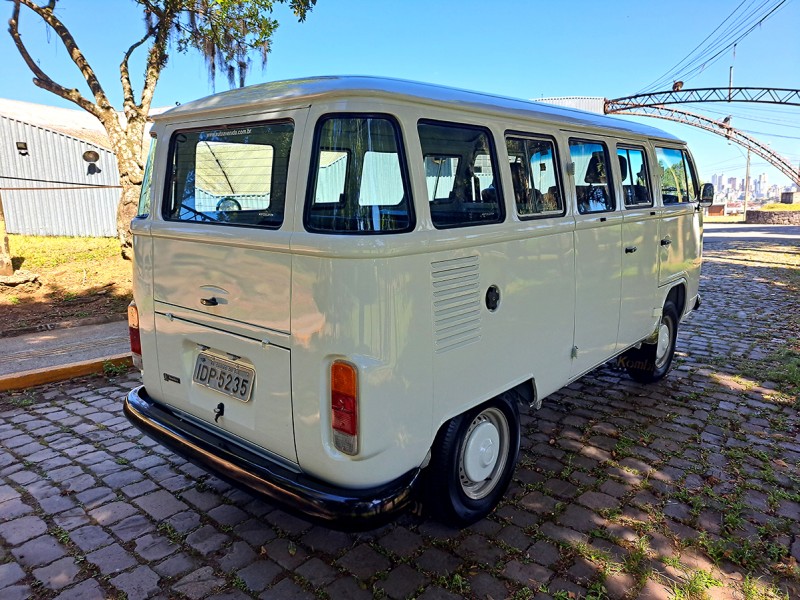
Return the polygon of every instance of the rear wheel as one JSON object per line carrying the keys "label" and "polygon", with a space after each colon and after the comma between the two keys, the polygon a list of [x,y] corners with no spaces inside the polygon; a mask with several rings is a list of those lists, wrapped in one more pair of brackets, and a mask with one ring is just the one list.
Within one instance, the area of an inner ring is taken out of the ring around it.
{"label": "rear wheel", "polygon": [[632,348],[623,354],[620,361],[632,378],[638,382],[651,383],[659,380],[666,376],[672,364],[676,344],[678,324],[678,313],[676,307],[671,301],[667,301],[663,308],[661,321],[658,328],[656,341],[652,343],[643,343],[640,348]]}
{"label": "rear wheel", "polygon": [[502,497],[512,477],[519,451],[520,438],[518,409],[515,402],[502,396],[452,419],[443,426],[434,443],[431,462],[427,469],[426,503],[430,511],[439,519],[450,524],[461,527],[474,523],[492,511]]}

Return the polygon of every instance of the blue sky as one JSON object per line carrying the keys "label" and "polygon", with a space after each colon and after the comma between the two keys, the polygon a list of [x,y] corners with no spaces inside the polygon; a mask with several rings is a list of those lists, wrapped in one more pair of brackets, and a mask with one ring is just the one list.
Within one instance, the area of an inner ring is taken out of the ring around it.
{"label": "blue sky", "polygon": [[[641,0],[548,2],[517,0],[496,3],[467,0],[453,1],[320,0],[304,24],[298,24],[285,6],[278,6],[275,13],[281,22],[265,71],[255,63],[247,83],[316,75],[362,74],[398,77],[523,98],[576,95],[614,98],[639,92],[666,73],[707,37],[739,5],[775,4],[777,0],[673,0],[669,3]],[[684,83],[686,88],[727,86],[730,66],[734,65],[733,85],[800,89],[800,0],[788,0],[778,11],[737,45],[735,58],[730,50]],[[125,49],[144,32],[140,8],[128,0],[62,0],[56,13],[68,25],[117,107],[120,103],[118,66]],[[704,104],[683,107],[718,119],[732,113],[732,123],[764,141],[795,164],[800,163],[800,107],[769,107],[762,105]],[[649,123],[689,140],[705,181],[715,173],[744,177],[744,151],[713,134],[662,120],[648,119]],[[174,48],[157,90],[154,106],[173,105],[213,93],[202,58],[197,53],[179,54]],[[85,90],[85,85],[59,42],[31,14],[21,14],[22,36],[43,68],[59,83]],[[6,31],[0,33],[0,97],[70,107],[75,106],[37,88]],[[751,175],[767,172],[770,183],[787,184],[787,179],[754,154]],[[131,68],[136,90],[140,88],[143,51]],[[216,91],[227,90],[227,81],[217,80]],[[11,15],[11,7],[5,2],[1,9]]]}

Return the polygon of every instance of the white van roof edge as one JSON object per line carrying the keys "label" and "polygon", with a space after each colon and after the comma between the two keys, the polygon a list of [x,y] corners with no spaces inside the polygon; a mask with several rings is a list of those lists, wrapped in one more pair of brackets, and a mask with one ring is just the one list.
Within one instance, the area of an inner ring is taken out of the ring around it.
{"label": "white van roof edge", "polygon": [[186,103],[158,115],[151,116],[155,122],[170,122],[205,113],[210,114],[247,109],[248,111],[285,105],[293,105],[327,97],[352,96],[374,97],[381,96],[445,106],[455,104],[480,111],[491,112],[503,111],[517,113],[524,117],[554,121],[566,127],[598,127],[663,139],[681,141],[676,137],[657,128],[617,118],[554,105],[431,84],[391,78],[364,76],[321,76],[256,84],[219,93]]}

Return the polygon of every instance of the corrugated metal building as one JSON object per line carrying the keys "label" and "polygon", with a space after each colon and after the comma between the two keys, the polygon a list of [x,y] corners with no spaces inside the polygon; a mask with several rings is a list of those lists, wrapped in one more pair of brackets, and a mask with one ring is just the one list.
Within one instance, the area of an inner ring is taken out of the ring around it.
{"label": "corrugated metal building", "polygon": [[116,236],[116,212],[121,193],[115,156],[111,150],[103,128],[95,118],[84,111],[58,108],[10,100],[0,99],[0,187],[8,232],[27,235],[100,236]]}

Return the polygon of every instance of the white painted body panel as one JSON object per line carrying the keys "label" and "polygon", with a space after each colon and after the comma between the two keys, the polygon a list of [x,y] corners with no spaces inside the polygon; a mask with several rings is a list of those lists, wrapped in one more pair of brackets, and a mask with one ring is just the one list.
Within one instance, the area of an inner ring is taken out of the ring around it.
{"label": "white painted body panel", "polygon": [[[218,426],[299,470],[336,485],[363,488],[387,482],[424,463],[437,432],[445,421],[522,383],[534,381],[538,397],[543,397],[654,333],[660,308],[672,284],[688,282],[687,299],[698,295],[700,221],[693,213],[660,215],[664,207],[578,216],[569,192],[565,215],[524,221],[516,217],[509,169],[499,170],[507,209],[504,223],[444,230],[434,229],[427,203],[425,175],[416,125],[420,118],[486,126],[494,136],[500,166],[509,163],[502,136],[508,131],[548,135],[561,147],[559,167],[565,172],[568,137],[577,131],[605,140],[613,154],[615,143],[632,140],[647,148],[652,163],[652,139],[677,145],[675,138],[651,128],[571,110],[391,80],[344,78],[256,86],[184,105],[157,117],[158,147],[152,185],[154,209],[148,218],[134,221],[135,273],[134,293],[140,316],[145,386],[150,396],[211,423],[219,394],[190,383],[193,363],[202,346],[233,355],[257,370],[252,401],[237,407]],[[165,184],[170,135],[179,129],[265,121],[290,117],[295,124],[283,225],[278,231],[163,221],[159,208]],[[307,233],[303,227],[303,215],[315,123],[321,115],[339,112],[389,113],[401,124],[416,219],[413,232],[388,235],[340,235]],[[358,367],[359,403],[359,452],[353,457],[335,450],[331,437],[329,367],[338,358]],[[657,245],[664,235],[683,240],[680,256]],[[496,311],[486,308],[485,293],[494,284],[502,296]],[[210,290],[224,301],[213,307],[203,306],[199,300]],[[164,380],[165,372],[181,379],[181,384]],[[625,254],[625,246],[637,245],[637,253]]]}

